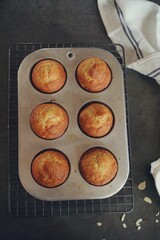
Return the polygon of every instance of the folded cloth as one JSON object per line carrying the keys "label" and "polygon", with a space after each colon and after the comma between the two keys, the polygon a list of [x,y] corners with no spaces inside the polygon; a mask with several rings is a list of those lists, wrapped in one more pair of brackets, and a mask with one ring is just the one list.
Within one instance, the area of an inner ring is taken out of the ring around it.
{"label": "folded cloth", "polygon": [[125,52],[126,63],[126,67],[130,68],[139,72],[143,74],[153,78],[160,84],[160,6],[152,2],[145,0],[97,0],[100,14],[105,27],[108,34],[113,43],[121,44],[124,48]]}
{"label": "folded cloth", "polygon": [[152,163],[151,164],[151,173],[153,176],[155,183],[159,196],[160,196],[160,157],[159,159],[155,161]]}

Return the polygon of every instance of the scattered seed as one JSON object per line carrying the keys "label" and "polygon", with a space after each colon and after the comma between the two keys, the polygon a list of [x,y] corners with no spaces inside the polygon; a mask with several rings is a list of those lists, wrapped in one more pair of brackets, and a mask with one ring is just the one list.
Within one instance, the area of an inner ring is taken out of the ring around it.
{"label": "scattered seed", "polygon": [[146,202],[152,204],[152,200],[148,197],[145,197],[144,200]]}
{"label": "scattered seed", "polygon": [[158,211],[156,215],[157,216],[159,216],[160,212]]}
{"label": "scattered seed", "polygon": [[138,232],[141,228],[141,226],[138,226],[137,228]]}
{"label": "scattered seed", "polygon": [[99,227],[103,224],[101,222],[97,222],[97,226]]}
{"label": "scattered seed", "polygon": [[123,228],[127,228],[127,227],[126,223],[123,223]]}
{"label": "scattered seed", "polygon": [[121,221],[123,222],[126,216],[125,212],[121,217]]}
{"label": "scattered seed", "polygon": [[160,222],[158,221],[160,220],[156,219],[156,223]]}
{"label": "scattered seed", "polygon": [[136,226],[140,226],[140,224],[143,220],[144,219],[140,218],[136,221]]}
{"label": "scattered seed", "polygon": [[138,186],[139,191],[140,190],[144,190],[146,187],[146,181],[141,182]]}

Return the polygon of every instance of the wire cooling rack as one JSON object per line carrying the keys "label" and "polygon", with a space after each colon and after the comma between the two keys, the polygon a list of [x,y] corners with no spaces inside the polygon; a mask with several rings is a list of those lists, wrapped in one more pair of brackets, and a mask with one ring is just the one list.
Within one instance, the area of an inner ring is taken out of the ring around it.
{"label": "wire cooling rack", "polygon": [[131,211],[134,205],[133,189],[132,178],[132,171],[130,151],[130,143],[128,135],[129,147],[130,170],[128,179],[125,185],[118,193],[113,196],[105,199],[91,200],[53,201],[44,201],[38,200],[29,195],[25,190],[21,184],[18,175],[18,112],[17,79],[17,74],[19,66],[24,58],[33,51],[44,48],[53,48],[76,47],[97,47],[102,48],[108,51],[114,55],[117,59],[121,65],[123,70],[124,76],[125,93],[126,105],[126,111],[128,132],[129,134],[128,117],[127,90],[126,84],[125,73],[125,61],[123,48],[119,45],[111,44],[64,44],[54,44],[30,43],[14,44],[9,50],[9,107],[8,105],[9,115],[8,121],[9,129],[8,133],[9,135],[9,144],[8,148],[9,152],[9,175],[8,200],[9,212],[14,216],[51,216],[58,215],[89,214],[111,212],[127,212]]}

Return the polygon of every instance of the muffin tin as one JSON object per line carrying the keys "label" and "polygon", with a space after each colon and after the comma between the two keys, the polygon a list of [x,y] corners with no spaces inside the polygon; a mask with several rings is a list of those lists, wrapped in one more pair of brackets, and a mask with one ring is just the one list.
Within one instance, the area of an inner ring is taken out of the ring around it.
{"label": "muffin tin", "polygon": [[[123,72],[119,63],[113,55],[103,49],[97,48],[48,48],[35,51],[27,56],[22,62],[18,71],[18,142],[19,146],[18,153],[18,168],[20,181],[27,192],[36,198],[49,201],[60,200],[95,199],[110,197],[119,191],[124,185],[128,177],[129,171],[129,161],[128,146],[125,103],[124,88]],[[65,183],[56,188],[45,188],[36,183],[31,174],[31,164],[33,159],[37,154],[46,149],[56,149],[61,151],[68,157],[70,164],[70,175]],[[117,160],[118,164],[118,171],[116,176],[109,184],[102,186],[94,186],[86,182],[82,177],[79,171],[78,163],[83,153],[88,149],[96,146],[104,147],[113,153]],[[69,125],[67,130],[63,136],[57,139],[51,140],[44,140],[35,135],[30,126],[29,121],[30,115],[33,109],[38,105],[47,102],[54,102],[60,104],[67,112],[69,116]],[[91,138],[84,134],[80,129],[77,122],[78,113],[82,106],[92,101],[96,101],[104,103],[112,109],[114,116],[114,126],[110,133],[101,138]],[[101,92],[97,93],[91,93],[86,91],[80,87],[76,80],[76,68],[81,61],[89,57],[98,57],[104,60],[110,66],[112,73],[112,81],[108,88]],[[30,78],[31,69],[37,62],[44,59],[53,59],[59,61],[64,67],[67,73],[67,81],[63,88],[59,91],[53,94],[45,94],[36,90],[31,83]]]}

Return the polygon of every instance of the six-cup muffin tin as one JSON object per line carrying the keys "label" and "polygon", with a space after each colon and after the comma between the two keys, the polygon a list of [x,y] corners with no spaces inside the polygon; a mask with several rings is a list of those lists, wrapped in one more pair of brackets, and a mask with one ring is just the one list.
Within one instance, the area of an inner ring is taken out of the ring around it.
{"label": "six-cup muffin tin", "polygon": [[[88,199],[93,199],[110,197],[119,191],[124,185],[127,179],[129,172],[129,164],[128,145],[126,119],[124,88],[123,73],[120,65],[115,57],[111,54],[103,49],[97,48],[48,48],[35,51],[27,56],[22,62],[19,68],[18,75],[18,134],[19,154],[18,158],[19,168],[19,176],[22,184],[26,191],[36,198],[43,200],[65,200]],[[56,149],[61,151],[68,157],[70,164],[70,174],[66,182],[60,186],[55,188],[45,188],[36,183],[31,174],[31,165],[32,161],[37,154],[46,149]],[[78,164],[82,154],[88,149],[96,146],[104,147],[113,153],[117,160],[118,164],[118,171],[116,177],[109,183],[103,186],[94,186],[86,182],[80,174]],[[38,105],[46,102],[54,102],[60,104],[67,112],[69,116],[69,125],[67,130],[64,135],[57,139],[51,140],[44,140],[35,135],[31,129],[29,121],[32,110]],[[103,102],[112,109],[114,116],[114,126],[109,134],[101,138],[90,138],[81,131],[77,122],[77,118],[79,111],[83,105],[93,101]],[[98,57],[104,60],[110,66],[112,73],[112,81],[108,88],[101,92],[97,93],[91,93],[86,91],[80,87],[76,80],[76,68],[81,61],[89,57]],[[65,68],[67,75],[67,81],[63,88],[58,92],[51,94],[45,94],[36,90],[31,83],[30,78],[30,74],[33,66],[39,61],[45,59],[53,59],[59,61]]]}

